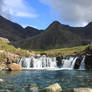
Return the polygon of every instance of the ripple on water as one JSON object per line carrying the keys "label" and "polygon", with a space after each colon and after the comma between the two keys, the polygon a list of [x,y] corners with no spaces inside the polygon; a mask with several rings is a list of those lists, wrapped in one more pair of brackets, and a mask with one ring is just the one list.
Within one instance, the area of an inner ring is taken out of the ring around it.
{"label": "ripple on water", "polygon": [[38,85],[40,87],[38,88],[43,88],[57,82],[61,85],[64,91],[69,90],[73,88],[84,87],[91,87],[92,89],[92,72],[90,71],[73,71],[69,70],[71,71],[67,70],[58,71],[42,70],[32,70],[28,71],[14,72],[2,71],[0,74],[0,79],[3,79],[4,81],[5,82],[0,82],[0,90],[9,90],[4,92],[6,92],[10,91],[11,92],[29,92],[27,91],[27,87],[30,83],[34,83]]}

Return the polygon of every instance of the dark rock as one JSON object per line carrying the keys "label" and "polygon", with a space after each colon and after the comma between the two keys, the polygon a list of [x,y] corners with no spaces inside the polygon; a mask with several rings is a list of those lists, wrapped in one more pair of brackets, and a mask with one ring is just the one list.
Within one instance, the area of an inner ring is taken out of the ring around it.
{"label": "dark rock", "polygon": [[58,55],[56,58],[57,62],[57,66],[60,67],[62,66],[62,62],[63,56],[62,55]]}
{"label": "dark rock", "polygon": [[85,65],[86,69],[92,69],[92,55],[87,55],[85,59]]}
{"label": "dark rock", "polygon": [[86,53],[85,64],[86,69],[92,69],[92,46],[88,46],[90,47],[86,48],[85,53]]}
{"label": "dark rock", "polygon": [[86,48],[85,52],[87,53],[85,54],[92,54],[92,46],[88,46],[90,47]]}
{"label": "dark rock", "polygon": [[46,55],[47,57],[47,53],[41,53],[41,56]]}
{"label": "dark rock", "polygon": [[82,56],[79,56],[76,61],[74,68],[75,69],[79,69],[81,62],[83,58]]}

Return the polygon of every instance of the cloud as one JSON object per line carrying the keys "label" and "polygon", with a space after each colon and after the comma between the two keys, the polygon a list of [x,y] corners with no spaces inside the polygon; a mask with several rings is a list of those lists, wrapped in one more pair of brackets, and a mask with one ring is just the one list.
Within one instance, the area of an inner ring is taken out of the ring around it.
{"label": "cloud", "polygon": [[35,13],[34,7],[33,9],[31,6],[27,6],[27,1],[25,0],[0,0],[0,14],[5,17],[6,17],[6,18],[10,16],[13,17],[21,17],[25,18],[23,17],[30,18],[35,18],[39,16]]}
{"label": "cloud", "polygon": [[61,19],[62,23],[66,23],[74,26],[84,26],[88,24],[88,23],[92,21],[92,0],[39,0],[42,2],[49,5],[52,9],[53,11],[57,12],[60,19]]}
{"label": "cloud", "polygon": [[0,15],[4,16],[4,17],[8,16],[6,17],[9,18],[9,15],[3,11],[3,8],[4,4],[3,0],[0,0]]}

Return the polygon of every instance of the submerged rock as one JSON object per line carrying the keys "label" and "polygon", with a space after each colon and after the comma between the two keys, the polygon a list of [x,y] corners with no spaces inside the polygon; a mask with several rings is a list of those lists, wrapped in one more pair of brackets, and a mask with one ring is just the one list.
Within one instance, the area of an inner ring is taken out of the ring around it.
{"label": "submerged rock", "polygon": [[92,89],[90,88],[75,88],[74,87],[73,92],[92,92]]}
{"label": "submerged rock", "polygon": [[0,79],[0,82],[4,82],[4,80],[2,79]]}
{"label": "submerged rock", "polygon": [[25,88],[25,91],[32,92],[38,92],[38,88],[39,88],[37,84],[33,83],[32,83],[28,85],[29,86]]}
{"label": "submerged rock", "polygon": [[14,71],[18,71],[22,70],[22,67],[19,65],[15,63],[11,64],[8,65],[9,70]]}
{"label": "submerged rock", "polygon": [[54,84],[49,86],[39,91],[40,92],[61,92],[62,90],[61,86],[57,83]]}

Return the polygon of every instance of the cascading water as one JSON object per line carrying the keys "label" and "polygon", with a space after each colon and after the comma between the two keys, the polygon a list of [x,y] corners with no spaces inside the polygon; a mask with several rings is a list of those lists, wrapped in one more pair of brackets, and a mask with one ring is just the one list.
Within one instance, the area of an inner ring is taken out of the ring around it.
{"label": "cascading water", "polygon": [[[61,67],[58,67],[57,63],[58,61],[57,62],[56,57],[45,57],[47,56],[36,57],[30,56],[32,57],[26,57],[21,59],[18,64],[21,66],[22,66],[23,69],[55,69],[53,70],[58,69],[74,69],[74,66],[78,57],[69,56],[64,59],[61,61],[62,63]],[[85,67],[84,63],[85,59],[85,57],[84,57],[81,63],[80,68],[80,69],[84,69]]]}
{"label": "cascading water", "polygon": [[77,57],[73,57],[71,56],[65,59],[63,59],[63,64],[62,68],[65,69],[73,69],[76,61]]}
{"label": "cascading water", "polygon": [[57,64],[56,57],[50,58],[52,57],[48,57],[45,56],[41,57],[37,57],[39,58],[32,57],[28,57],[24,58],[19,61],[19,65],[23,67],[23,69],[45,69],[49,68],[47,69],[52,68],[57,68]]}
{"label": "cascading water", "polygon": [[85,70],[85,58],[87,57],[83,56],[83,58],[81,62],[79,70],[80,69],[81,70]]}

